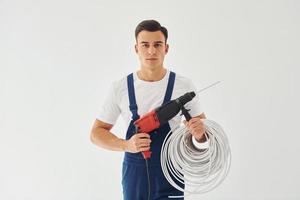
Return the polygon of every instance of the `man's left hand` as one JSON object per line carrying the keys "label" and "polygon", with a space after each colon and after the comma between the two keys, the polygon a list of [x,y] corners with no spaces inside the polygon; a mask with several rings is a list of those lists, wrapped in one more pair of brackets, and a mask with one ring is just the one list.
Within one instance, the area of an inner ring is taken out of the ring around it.
{"label": "man's left hand", "polygon": [[204,136],[205,130],[203,121],[204,120],[198,117],[193,117],[195,118],[191,118],[188,122],[186,121],[184,121],[185,126],[187,127],[189,131],[194,137],[198,142],[204,142],[206,141],[205,134]]}

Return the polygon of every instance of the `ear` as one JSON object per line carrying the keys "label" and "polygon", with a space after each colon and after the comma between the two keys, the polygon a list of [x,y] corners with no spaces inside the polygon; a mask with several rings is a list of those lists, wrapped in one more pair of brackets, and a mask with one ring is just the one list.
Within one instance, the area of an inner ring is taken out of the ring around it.
{"label": "ear", "polygon": [[135,46],[135,52],[138,53],[138,48],[136,43]]}
{"label": "ear", "polygon": [[169,50],[169,44],[166,44],[165,53],[167,54]]}

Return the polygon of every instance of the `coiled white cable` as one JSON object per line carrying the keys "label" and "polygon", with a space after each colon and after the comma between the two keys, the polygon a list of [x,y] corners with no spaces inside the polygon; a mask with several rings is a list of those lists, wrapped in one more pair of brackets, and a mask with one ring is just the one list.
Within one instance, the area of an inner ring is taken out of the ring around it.
{"label": "coiled white cable", "polygon": [[[205,132],[205,136],[209,145],[208,148],[200,149],[194,146],[192,142],[192,136],[184,125],[178,128],[169,132],[163,143],[161,153],[161,164],[163,173],[170,184],[177,189],[184,192],[184,196],[195,194],[205,193],[212,190],[223,182],[229,171],[231,160],[231,153],[227,137],[221,126],[212,120],[204,119]],[[169,196],[169,198],[179,198],[183,196]],[[184,184],[184,186],[180,185]]]}

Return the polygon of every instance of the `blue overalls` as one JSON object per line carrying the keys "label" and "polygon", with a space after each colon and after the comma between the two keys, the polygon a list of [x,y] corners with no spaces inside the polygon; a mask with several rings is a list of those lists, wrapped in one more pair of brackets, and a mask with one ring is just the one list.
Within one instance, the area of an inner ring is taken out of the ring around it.
{"label": "blue overalls", "polygon": [[[151,158],[148,159],[148,165],[150,180],[150,200],[164,200],[168,199],[168,196],[180,196],[184,193],[171,186],[164,176],[161,167],[160,158],[161,148],[164,140],[167,134],[170,130],[169,122],[157,129],[150,133],[151,142],[150,149],[152,151]],[[148,181],[145,161],[141,153],[133,153],[125,152],[122,171],[122,180],[123,192],[124,200],[148,200]],[[129,101],[129,108],[132,113],[132,119],[129,125],[126,136],[126,140],[130,139],[133,134],[135,134],[135,127],[133,123],[135,121],[139,118],[137,105],[136,103],[134,86],[133,79],[133,74],[127,75],[127,81]],[[164,99],[163,104],[170,101],[172,94],[175,78],[175,72],[170,72],[166,93]],[[176,198],[181,200],[184,198]]]}

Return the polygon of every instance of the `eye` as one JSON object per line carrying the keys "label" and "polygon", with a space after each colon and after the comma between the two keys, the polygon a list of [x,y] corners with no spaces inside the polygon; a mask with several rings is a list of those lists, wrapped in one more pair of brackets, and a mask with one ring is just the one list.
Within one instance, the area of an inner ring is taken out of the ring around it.
{"label": "eye", "polygon": [[161,43],[157,43],[153,45],[155,46],[153,47],[158,48],[162,46],[162,44]]}
{"label": "eye", "polygon": [[148,48],[149,46],[149,44],[145,43],[143,43],[142,46],[144,48]]}

